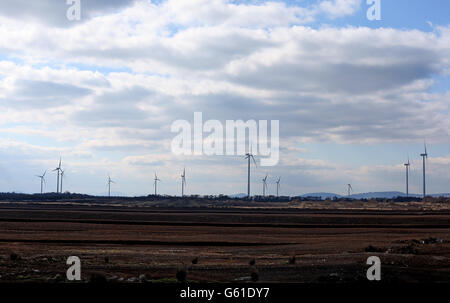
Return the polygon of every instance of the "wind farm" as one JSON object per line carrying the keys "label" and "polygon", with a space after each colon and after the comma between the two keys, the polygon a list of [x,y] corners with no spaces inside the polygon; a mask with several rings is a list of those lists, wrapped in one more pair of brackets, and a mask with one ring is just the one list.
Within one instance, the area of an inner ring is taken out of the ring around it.
{"label": "wind farm", "polygon": [[[388,191],[380,192],[377,196],[377,192],[359,193],[355,193],[352,184],[348,183],[346,186],[346,195],[335,194],[331,193],[299,193],[296,195],[288,195],[283,197],[283,199],[287,198],[291,199],[299,196],[319,198],[323,200],[326,198],[337,198],[344,197],[352,199],[358,199],[365,196],[371,198],[391,198],[391,199],[404,197],[409,198],[427,197],[426,166],[428,158],[427,146],[424,143],[424,152],[420,153],[422,164],[422,176],[421,180],[422,186],[422,194],[413,194],[410,192],[411,172],[411,163],[409,155],[407,158],[407,162],[402,164],[405,169],[405,190],[403,193],[400,188],[396,191]],[[252,193],[251,189],[252,179],[251,169],[253,165],[256,171],[254,175],[260,174],[256,159],[251,151],[244,155],[247,163],[246,185],[247,189],[246,197],[248,201],[256,200],[260,197],[271,199],[276,202],[280,195],[280,188],[281,176],[278,177],[274,183],[276,190],[274,194],[269,194],[269,175],[267,172],[261,180],[262,190],[260,195]],[[63,194],[63,186],[67,171],[62,169],[62,157],[60,157],[57,167],[51,171],[56,173],[56,194]],[[180,176],[181,186],[181,197],[186,197],[186,168],[184,167]],[[34,175],[40,179],[40,194],[44,194],[44,186],[46,182],[45,178],[47,170],[41,175]],[[161,182],[155,171],[153,181],[153,195],[158,196],[158,183]],[[106,196],[111,197],[111,185],[115,183],[108,173]],[[220,196],[241,197],[244,195],[227,195],[222,192],[218,192],[212,195]],[[447,193],[438,193],[428,195],[431,197],[447,196]],[[176,187],[175,182],[166,182],[166,186],[171,186]],[[170,196],[168,193],[159,193],[159,195]],[[201,197],[201,194],[192,194],[197,197]],[[121,196],[127,196],[122,193]],[[212,196],[210,194],[203,196]]]}

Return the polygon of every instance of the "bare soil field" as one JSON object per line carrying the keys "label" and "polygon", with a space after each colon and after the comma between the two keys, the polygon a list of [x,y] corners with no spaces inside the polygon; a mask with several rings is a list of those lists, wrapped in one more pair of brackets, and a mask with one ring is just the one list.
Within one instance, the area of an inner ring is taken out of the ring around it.
{"label": "bare soil field", "polygon": [[444,207],[438,210],[415,207],[411,208],[367,209],[346,204],[346,209],[326,208],[316,202],[316,207],[266,208],[164,208],[129,206],[69,205],[62,203],[45,204],[1,203],[0,208],[0,282],[63,282],[68,266],[65,261],[70,255],[81,258],[83,282],[102,277],[111,282],[176,282],[176,274],[181,268],[186,270],[188,280],[203,282],[246,282],[255,279],[262,282],[364,282],[367,268],[366,261],[369,256],[379,256],[382,262],[382,282],[450,282],[450,211]]}

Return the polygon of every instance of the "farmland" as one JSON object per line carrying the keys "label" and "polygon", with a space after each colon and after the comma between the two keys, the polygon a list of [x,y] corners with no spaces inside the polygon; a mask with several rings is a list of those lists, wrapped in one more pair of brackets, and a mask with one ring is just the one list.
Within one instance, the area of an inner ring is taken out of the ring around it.
{"label": "farmland", "polygon": [[0,207],[0,282],[56,282],[65,280],[66,260],[69,256],[78,256],[81,260],[83,282],[99,276],[112,283],[145,281],[162,282],[176,281],[176,273],[181,269],[187,271],[187,280],[203,282],[246,282],[255,279],[264,282],[365,282],[366,259],[374,254],[382,260],[382,281],[423,282],[450,282],[450,211],[445,204],[435,204],[425,209],[406,204],[373,208],[347,203],[345,209],[326,208],[322,202],[312,202],[307,204],[259,207],[140,207],[131,203],[125,206],[119,203],[88,205],[58,202],[48,203],[11,203],[3,202]]}

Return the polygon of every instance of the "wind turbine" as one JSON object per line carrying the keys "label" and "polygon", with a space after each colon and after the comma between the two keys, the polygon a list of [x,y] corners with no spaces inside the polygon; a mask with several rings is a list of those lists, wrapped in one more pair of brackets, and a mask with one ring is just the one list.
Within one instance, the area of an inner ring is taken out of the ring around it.
{"label": "wind turbine", "polygon": [[61,170],[60,177],[60,191],[62,194],[63,190],[63,184],[64,172],[65,174],[64,170],[61,169],[60,172]]}
{"label": "wind turbine", "polygon": [[280,184],[281,177],[280,176],[276,182],[277,186],[277,198],[279,196],[279,192]]}
{"label": "wind turbine", "polygon": [[155,197],[157,194],[157,184],[158,180],[159,182],[161,181],[157,176],[155,172],[154,184],[155,192]]}
{"label": "wind turbine", "polygon": [[57,173],[57,193],[61,192],[60,191],[59,187],[60,185],[59,176],[60,178],[61,164],[61,156],[59,162],[58,168],[57,166],[53,171],[56,171]]}
{"label": "wind turbine", "polygon": [[115,183],[110,177],[110,175],[108,175],[108,197],[111,197],[111,183]]}
{"label": "wind turbine", "polygon": [[40,178],[40,192],[42,195],[43,191],[43,185],[45,182],[45,177],[46,171],[42,174],[44,175],[36,175],[36,177]]}
{"label": "wind turbine", "polygon": [[351,185],[352,184],[347,184],[348,188],[348,195],[349,197],[352,190],[353,192],[353,189]]}
{"label": "wind turbine", "polygon": [[409,156],[408,158],[408,162],[404,164],[404,165],[406,169],[406,195],[408,198],[409,194],[409,173],[410,165]]}
{"label": "wind turbine", "polygon": [[251,158],[257,168],[257,165],[254,156],[250,150],[250,153],[246,153],[245,158],[246,159],[248,159],[248,198],[250,198],[250,176]]}
{"label": "wind turbine", "polygon": [[181,175],[182,183],[182,198],[184,195],[184,189],[186,185],[186,178],[185,169],[184,167],[183,172]]}
{"label": "wind turbine", "polygon": [[425,163],[428,156],[425,142],[424,144],[424,148],[425,152],[419,155],[422,157],[423,161],[423,196],[425,199],[426,193],[426,163]]}
{"label": "wind turbine", "polygon": [[266,173],[266,176],[262,179],[263,185],[263,197],[264,197],[266,192],[267,186],[267,180],[268,176]]}

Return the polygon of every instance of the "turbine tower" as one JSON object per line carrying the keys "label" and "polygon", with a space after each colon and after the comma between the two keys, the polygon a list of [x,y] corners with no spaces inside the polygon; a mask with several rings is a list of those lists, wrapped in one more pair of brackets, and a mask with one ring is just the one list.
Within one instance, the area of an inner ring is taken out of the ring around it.
{"label": "turbine tower", "polygon": [[425,152],[419,155],[422,157],[423,161],[423,196],[425,199],[426,193],[426,163],[425,163],[428,156],[426,146],[426,144],[424,144],[424,148]]}
{"label": "turbine tower", "polygon": [[257,168],[257,165],[253,154],[250,152],[251,153],[246,153],[245,158],[246,159],[248,159],[248,194],[248,198],[250,198],[250,176],[251,158]]}
{"label": "turbine tower", "polygon": [[276,182],[277,186],[277,198],[279,196],[279,192],[280,184],[281,177],[280,176]]}
{"label": "turbine tower", "polygon": [[182,198],[184,195],[184,189],[186,185],[186,178],[185,169],[184,167],[183,172],[181,175],[182,183]]}
{"label": "turbine tower", "polygon": [[154,184],[155,192],[155,197],[157,194],[157,182],[160,182],[161,181],[157,176],[155,172]]}
{"label": "turbine tower", "polygon": [[110,177],[110,175],[108,175],[108,197],[111,197],[111,183],[115,183]]}
{"label": "turbine tower", "polygon": [[57,166],[53,171],[56,171],[57,173],[57,189],[56,193],[59,193],[60,191],[60,187],[59,189],[60,183],[60,179],[59,181],[60,176],[61,166],[61,156],[59,162],[58,168]]}
{"label": "turbine tower", "polygon": [[45,182],[45,177],[46,171],[42,174],[44,175],[36,175],[36,177],[40,178],[40,192],[42,195],[43,191],[43,185]]}
{"label": "turbine tower", "polygon": [[348,188],[348,195],[349,197],[352,190],[353,192],[353,189],[351,185],[352,184],[347,184]]}
{"label": "turbine tower", "polygon": [[408,198],[409,194],[409,173],[410,165],[409,156],[408,158],[408,162],[404,164],[404,165],[406,169],[406,195]]}
{"label": "turbine tower", "polygon": [[64,170],[61,169],[60,172],[61,170],[60,177],[60,191],[62,194],[63,190],[63,184],[64,172],[65,174]]}
{"label": "turbine tower", "polygon": [[267,180],[268,176],[266,173],[266,176],[262,179],[263,185],[263,197],[264,197],[266,192],[267,186]]}

